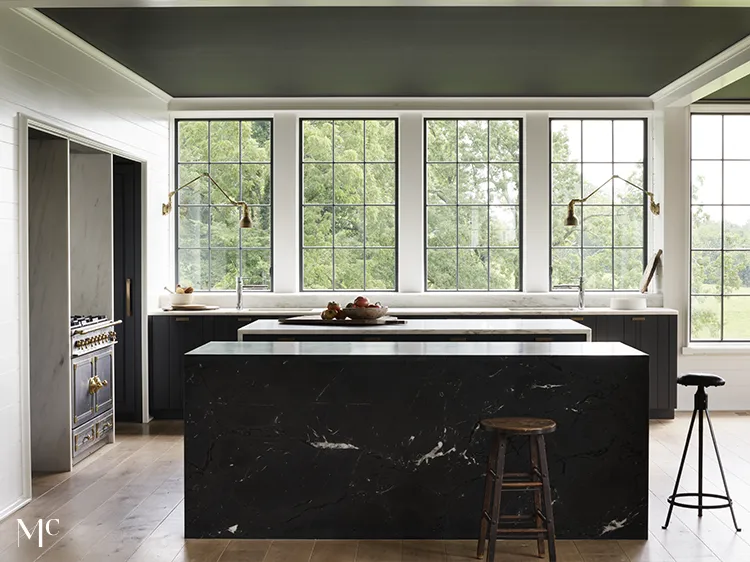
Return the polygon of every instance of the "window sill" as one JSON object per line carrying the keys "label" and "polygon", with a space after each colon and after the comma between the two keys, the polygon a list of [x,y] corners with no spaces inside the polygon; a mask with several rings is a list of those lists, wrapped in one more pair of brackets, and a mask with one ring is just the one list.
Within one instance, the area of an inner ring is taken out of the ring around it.
{"label": "window sill", "polygon": [[743,355],[750,356],[750,342],[744,343],[723,343],[701,344],[691,344],[686,347],[683,347],[681,351],[683,355]]}

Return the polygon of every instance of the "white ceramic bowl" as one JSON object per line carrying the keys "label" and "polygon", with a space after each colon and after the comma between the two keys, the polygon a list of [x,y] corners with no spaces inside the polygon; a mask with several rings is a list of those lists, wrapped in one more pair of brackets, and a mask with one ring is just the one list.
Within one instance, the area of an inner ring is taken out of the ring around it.
{"label": "white ceramic bowl", "polygon": [[170,296],[170,301],[172,305],[187,305],[192,304],[194,295],[194,293],[171,293]]}
{"label": "white ceramic bowl", "polygon": [[610,308],[616,310],[642,310],[647,308],[647,298],[639,296],[630,296],[628,297],[614,297],[610,299]]}
{"label": "white ceramic bowl", "polygon": [[347,317],[353,319],[377,319],[386,315],[388,311],[388,306],[382,306],[379,308],[375,307],[361,308],[357,307],[349,308],[344,308],[343,310]]}

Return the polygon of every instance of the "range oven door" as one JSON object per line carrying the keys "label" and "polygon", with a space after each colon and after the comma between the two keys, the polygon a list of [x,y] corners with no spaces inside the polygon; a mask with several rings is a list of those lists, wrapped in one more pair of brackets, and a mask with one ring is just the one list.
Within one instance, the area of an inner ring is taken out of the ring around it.
{"label": "range oven door", "polygon": [[94,415],[95,400],[94,395],[91,391],[91,385],[94,374],[94,356],[89,354],[73,360],[72,364],[73,394],[72,399],[73,427],[76,427],[90,420]]}
{"label": "range oven door", "polygon": [[114,346],[110,346],[105,350],[94,355],[94,375],[100,380],[103,385],[95,394],[94,413],[98,414],[112,408],[113,390],[114,354]]}

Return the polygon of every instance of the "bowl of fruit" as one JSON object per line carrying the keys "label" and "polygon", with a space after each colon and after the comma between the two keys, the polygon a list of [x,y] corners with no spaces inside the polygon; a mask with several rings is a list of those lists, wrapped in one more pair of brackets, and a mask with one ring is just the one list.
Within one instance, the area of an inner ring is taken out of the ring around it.
{"label": "bowl of fruit", "polygon": [[372,304],[365,296],[358,296],[352,303],[348,303],[342,310],[346,317],[353,319],[377,319],[385,316],[388,312],[388,307],[382,305],[378,302]]}
{"label": "bowl of fruit", "polygon": [[170,298],[171,304],[174,306],[188,305],[192,303],[194,295],[194,290],[192,286],[182,287],[179,283],[176,287],[175,291],[171,293]]}

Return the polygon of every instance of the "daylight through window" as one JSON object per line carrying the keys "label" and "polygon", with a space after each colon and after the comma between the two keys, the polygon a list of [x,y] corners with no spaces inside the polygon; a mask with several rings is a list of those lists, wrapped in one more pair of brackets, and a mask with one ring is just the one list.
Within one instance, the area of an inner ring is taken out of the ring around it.
{"label": "daylight through window", "polygon": [[301,121],[302,257],[302,290],[396,290],[396,253],[397,237],[396,216],[397,188],[397,119],[305,119]]}
{"label": "daylight through window", "polygon": [[271,195],[272,189],[271,154],[272,122],[268,119],[249,120],[180,120],[176,121],[177,139],[177,161],[176,188],[207,171],[229,195],[237,200],[244,200],[250,207],[253,228],[239,229],[240,209],[233,205],[205,178],[183,189],[176,195],[177,207],[177,282],[184,286],[190,284],[197,290],[234,290],[236,277],[241,274],[245,279],[245,283],[259,290],[272,290],[271,213]]}
{"label": "daylight through window", "polygon": [[551,191],[551,285],[577,284],[582,276],[586,290],[619,291],[637,291],[645,263],[646,235],[646,195],[617,178],[606,185],[585,203],[574,208],[580,223],[575,227],[564,226],[568,202],[574,198],[584,198],[615,174],[647,190],[644,162],[646,151],[646,119],[550,119]]}
{"label": "daylight through window", "polygon": [[693,114],[691,118],[691,172],[692,178],[691,203],[692,217],[691,240],[691,300],[690,315],[692,340],[727,341],[750,341],[750,222],[750,189],[747,182],[750,175],[750,115],[730,114]]}
{"label": "daylight through window", "polygon": [[426,119],[425,124],[426,150],[425,178],[426,187],[426,290],[472,290],[477,291],[498,290],[515,291],[521,288],[520,257],[521,235],[521,121],[516,119]]}

